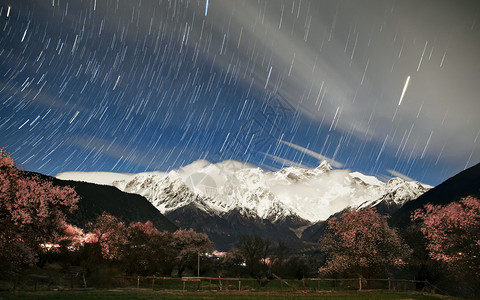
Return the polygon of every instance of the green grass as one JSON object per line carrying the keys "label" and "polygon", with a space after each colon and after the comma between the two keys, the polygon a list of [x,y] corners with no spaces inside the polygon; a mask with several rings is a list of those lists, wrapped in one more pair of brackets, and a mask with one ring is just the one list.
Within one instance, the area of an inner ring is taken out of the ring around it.
{"label": "green grass", "polygon": [[221,292],[204,291],[194,292],[170,291],[156,291],[141,289],[137,290],[131,289],[116,289],[112,290],[55,291],[25,292],[16,292],[10,293],[4,292],[0,292],[0,299],[30,299],[34,300],[49,299],[115,299],[195,299],[293,299],[391,299],[453,299],[436,295],[424,294],[416,292],[367,291],[334,291],[312,292],[305,293],[299,292]]}

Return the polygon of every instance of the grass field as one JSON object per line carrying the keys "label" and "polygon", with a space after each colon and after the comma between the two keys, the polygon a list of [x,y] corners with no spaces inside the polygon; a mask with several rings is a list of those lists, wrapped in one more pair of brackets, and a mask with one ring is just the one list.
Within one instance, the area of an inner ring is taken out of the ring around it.
{"label": "grass field", "polygon": [[0,292],[0,299],[77,299],[139,299],[232,299],[314,299],[453,299],[442,296],[426,294],[415,292],[370,291],[329,291],[304,293],[300,292],[219,292],[204,291],[194,292],[170,291],[156,291],[140,289],[116,289],[114,290],[95,290],[73,291],[52,291],[30,292],[13,292],[15,293]]}

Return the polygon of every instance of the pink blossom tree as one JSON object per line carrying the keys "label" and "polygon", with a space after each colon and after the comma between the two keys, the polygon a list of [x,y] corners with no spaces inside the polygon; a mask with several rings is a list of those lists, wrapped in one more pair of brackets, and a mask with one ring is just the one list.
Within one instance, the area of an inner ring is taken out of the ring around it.
{"label": "pink blossom tree", "polygon": [[80,228],[65,222],[63,226],[64,226],[64,231],[63,233],[58,240],[59,244],[63,245],[61,246],[68,249],[65,250],[71,251],[78,250],[84,244],[85,240],[85,235],[84,230]]}
{"label": "pink blossom tree", "polygon": [[119,222],[116,217],[105,212],[103,212],[94,222],[90,222],[87,226],[90,230],[86,235],[85,242],[93,244],[97,244],[101,250],[101,254],[104,259],[119,259],[120,255],[120,249],[126,241],[126,228],[124,222]]}
{"label": "pink blossom tree", "polygon": [[195,232],[193,229],[187,230],[180,229],[173,233],[173,246],[177,253],[177,257],[176,257],[178,269],[178,276],[181,276],[186,267],[193,269],[195,269],[196,263],[199,256],[205,253],[210,253],[213,249],[213,244],[210,240],[206,234]]}
{"label": "pink blossom tree", "polygon": [[416,220],[421,221],[420,225],[420,229],[427,241],[426,247],[430,257],[434,260],[446,263],[449,268],[465,273],[466,272],[480,280],[480,199],[470,196],[468,196],[457,202],[453,202],[445,206],[426,204],[423,209],[416,210],[412,215],[412,220]]}
{"label": "pink blossom tree", "polygon": [[320,242],[321,250],[327,254],[327,261],[325,265],[319,269],[320,273],[324,276],[336,275],[343,276],[359,275],[364,277],[381,276],[387,276],[392,267],[397,267],[403,265],[411,253],[411,249],[404,243],[395,230],[388,225],[386,217],[382,216],[373,208],[348,212],[343,213],[340,218],[334,217],[329,220],[324,236]]}
{"label": "pink blossom tree", "polygon": [[51,182],[41,180],[37,177],[26,177],[15,165],[14,161],[4,150],[0,149],[0,266],[3,270],[16,271],[22,266],[35,263],[40,244],[54,243],[63,233],[65,229],[65,214],[75,209],[78,198],[73,188],[53,186]]}

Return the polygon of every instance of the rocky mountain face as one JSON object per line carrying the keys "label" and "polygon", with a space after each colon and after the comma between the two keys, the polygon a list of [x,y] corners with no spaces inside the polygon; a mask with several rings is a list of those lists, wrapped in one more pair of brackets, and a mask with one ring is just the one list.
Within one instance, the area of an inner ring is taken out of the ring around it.
{"label": "rocky mountain face", "polygon": [[396,177],[385,183],[374,177],[355,172],[334,169],[326,162],[322,162],[317,168],[311,169],[288,167],[276,172],[267,171],[235,161],[226,161],[214,164],[201,160],[179,169],[164,173],[157,172],[133,174],[97,173],[63,173],[56,176],[61,179],[81,180],[112,185],[123,191],[144,196],[162,213],[177,226],[183,228],[192,228],[197,231],[207,233],[219,249],[224,249],[242,234],[256,234],[276,240],[281,239],[293,245],[301,240],[303,231],[311,225],[319,222],[347,208],[356,209],[375,206],[383,213],[392,213],[409,200],[416,198],[432,187],[416,182],[408,182]]}

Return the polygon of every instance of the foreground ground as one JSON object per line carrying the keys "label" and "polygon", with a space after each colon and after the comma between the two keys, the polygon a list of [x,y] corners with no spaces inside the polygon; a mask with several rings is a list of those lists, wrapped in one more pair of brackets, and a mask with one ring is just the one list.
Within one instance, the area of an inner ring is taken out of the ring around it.
{"label": "foreground ground", "polygon": [[15,293],[0,292],[0,299],[102,299],[263,299],[356,299],[453,299],[447,297],[416,292],[367,291],[358,292],[356,291],[336,291],[310,292],[306,293],[298,292],[217,292],[204,291],[194,292],[170,291],[134,290],[117,289],[115,290],[94,290],[70,291],[14,292]]}

